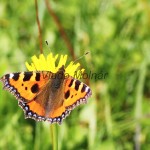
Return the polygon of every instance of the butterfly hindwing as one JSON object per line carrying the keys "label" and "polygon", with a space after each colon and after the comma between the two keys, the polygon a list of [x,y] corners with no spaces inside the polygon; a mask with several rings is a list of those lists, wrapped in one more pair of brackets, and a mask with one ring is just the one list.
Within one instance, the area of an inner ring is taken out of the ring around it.
{"label": "butterfly hindwing", "polygon": [[61,124],[63,119],[67,118],[65,117],[68,116],[70,113],[70,111],[65,109],[63,106],[60,107],[55,110],[46,117],[46,111],[40,104],[35,101],[32,101],[28,103],[26,103],[19,101],[18,103],[20,107],[24,110],[25,116],[27,118],[31,118],[37,121],[47,121],[51,123],[58,122],[56,123]]}

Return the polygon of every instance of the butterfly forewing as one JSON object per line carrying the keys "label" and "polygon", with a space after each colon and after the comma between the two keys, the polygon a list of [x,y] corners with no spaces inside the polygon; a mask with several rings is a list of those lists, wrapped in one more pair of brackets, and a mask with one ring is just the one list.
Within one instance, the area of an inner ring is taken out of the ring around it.
{"label": "butterfly forewing", "polygon": [[4,85],[4,89],[8,90],[9,91],[19,100],[26,102],[33,100],[33,99],[44,85],[48,82],[49,78],[48,73],[50,72],[21,72],[19,73],[13,73],[7,74],[0,78]]}
{"label": "butterfly forewing", "polygon": [[92,92],[91,94],[91,90],[87,85],[80,81],[71,77],[70,76],[67,80],[66,78],[65,92],[65,96],[64,105],[67,109],[71,110],[73,109],[80,104],[88,102],[87,101],[87,99],[90,95],[91,97]]}

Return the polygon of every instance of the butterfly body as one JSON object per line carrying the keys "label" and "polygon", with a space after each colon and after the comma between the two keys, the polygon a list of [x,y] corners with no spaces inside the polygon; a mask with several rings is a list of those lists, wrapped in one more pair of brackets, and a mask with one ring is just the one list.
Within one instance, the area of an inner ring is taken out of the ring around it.
{"label": "butterfly body", "polygon": [[14,73],[7,74],[0,78],[4,85],[4,89],[8,90],[9,91],[15,96],[18,101],[19,106],[24,110],[25,116],[27,118],[31,118],[37,121],[48,121],[51,123],[56,122],[60,124],[65,117],[70,114],[71,110],[75,108],[77,106],[82,103],[86,103],[88,98],[92,93],[89,87],[85,84],[77,80],[70,76],[65,77],[65,70],[63,65],[56,73],[53,73],[49,71],[30,72],[26,72]]}

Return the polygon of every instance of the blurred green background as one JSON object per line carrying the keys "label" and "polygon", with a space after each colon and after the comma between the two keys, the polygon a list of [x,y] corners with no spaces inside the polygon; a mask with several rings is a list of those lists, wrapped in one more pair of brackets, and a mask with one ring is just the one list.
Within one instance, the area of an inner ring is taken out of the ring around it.
{"label": "blurred green background", "polygon": [[[88,100],[88,104],[77,107],[63,122],[61,126],[58,125],[58,139],[59,149],[66,150],[121,150],[130,150],[134,149],[141,150],[146,150],[150,148],[150,0],[132,0],[128,1],[122,0],[60,0],[49,0],[51,7],[57,16],[66,33],[73,48],[77,59],[87,51],[91,53],[79,61],[86,70],[96,73],[108,73],[108,76],[104,79],[99,80],[91,79],[89,81],[93,94]],[[17,0],[11,1],[0,0],[0,76],[12,72],[25,71],[25,61],[31,62],[31,56],[40,54],[38,38],[39,31],[37,27],[35,5],[34,1]],[[42,150],[52,149],[52,141],[49,122],[36,122],[30,119],[24,119],[24,114],[14,97],[9,92],[2,90],[2,84],[0,84],[0,149],[5,150]],[[49,13],[44,0],[38,0],[38,9],[42,32],[44,55],[48,54],[51,50],[55,54],[69,54],[68,64],[71,60],[70,53],[59,31],[55,21]],[[49,42],[49,46],[45,45],[45,40]]]}

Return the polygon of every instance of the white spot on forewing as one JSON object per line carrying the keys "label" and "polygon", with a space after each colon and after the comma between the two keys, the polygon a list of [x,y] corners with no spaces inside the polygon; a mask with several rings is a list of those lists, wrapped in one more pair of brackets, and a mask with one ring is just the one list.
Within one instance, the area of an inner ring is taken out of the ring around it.
{"label": "white spot on forewing", "polygon": [[25,110],[28,111],[28,107],[26,105]]}
{"label": "white spot on forewing", "polygon": [[15,74],[11,73],[9,74],[9,78],[11,78],[12,79],[14,75]]}
{"label": "white spot on forewing", "polygon": [[9,82],[5,81],[4,85],[7,85],[8,83]]}
{"label": "white spot on forewing", "polygon": [[88,92],[89,88],[90,87],[86,87],[85,91]]}

